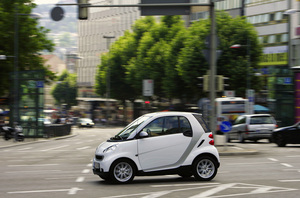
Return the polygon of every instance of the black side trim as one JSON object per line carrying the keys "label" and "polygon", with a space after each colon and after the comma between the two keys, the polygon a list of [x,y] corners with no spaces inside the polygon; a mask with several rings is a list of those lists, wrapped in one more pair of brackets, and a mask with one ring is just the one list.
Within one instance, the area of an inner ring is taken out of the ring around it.
{"label": "black side trim", "polygon": [[197,148],[201,146],[204,142],[206,140],[203,139],[199,144]]}

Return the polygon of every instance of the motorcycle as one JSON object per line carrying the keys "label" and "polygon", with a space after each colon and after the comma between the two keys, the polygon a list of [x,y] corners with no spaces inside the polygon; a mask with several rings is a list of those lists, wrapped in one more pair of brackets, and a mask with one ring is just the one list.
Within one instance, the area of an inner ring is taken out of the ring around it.
{"label": "motorcycle", "polygon": [[4,140],[9,141],[7,140],[14,139],[16,140],[14,141],[24,141],[24,139],[23,128],[21,126],[17,125],[16,124],[15,128],[7,126],[3,126],[2,129],[4,132],[4,137],[3,135]]}

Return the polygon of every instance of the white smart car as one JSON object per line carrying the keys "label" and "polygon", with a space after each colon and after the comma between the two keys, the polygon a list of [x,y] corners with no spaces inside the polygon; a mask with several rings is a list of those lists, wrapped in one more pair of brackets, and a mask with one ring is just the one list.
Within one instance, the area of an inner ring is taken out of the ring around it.
{"label": "white smart car", "polygon": [[115,136],[99,145],[96,150],[93,162],[93,173],[100,176],[102,179],[116,183],[128,183],[132,181],[135,176],[155,175],[178,174],[183,177],[189,177],[193,175],[198,180],[203,180],[208,181],[214,178],[220,165],[220,161],[218,152],[214,145],[213,134],[209,130],[201,115],[202,114],[183,112],[157,112],[143,115],[132,122]]}

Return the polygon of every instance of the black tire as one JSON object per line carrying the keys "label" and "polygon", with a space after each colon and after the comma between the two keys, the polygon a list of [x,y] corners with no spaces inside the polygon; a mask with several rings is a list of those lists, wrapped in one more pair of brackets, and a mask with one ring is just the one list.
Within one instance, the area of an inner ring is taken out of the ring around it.
{"label": "black tire", "polygon": [[194,161],[192,168],[195,179],[201,181],[209,181],[213,179],[216,176],[218,168],[217,167],[217,163],[215,159],[209,156],[201,156]]}
{"label": "black tire", "polygon": [[244,140],[243,133],[239,133],[239,141],[240,143],[244,143]]}
{"label": "black tire", "polygon": [[226,134],[226,142],[229,142],[227,143],[231,142],[231,140],[229,134]]}
{"label": "black tire", "polygon": [[285,147],[286,146],[286,142],[283,135],[279,133],[277,136],[276,141],[276,145],[277,143],[278,147]]}
{"label": "black tire", "polygon": [[126,183],[130,183],[133,179],[135,175],[136,170],[134,165],[131,161],[124,159],[123,160],[119,160],[113,163],[110,169],[109,176],[110,180],[114,183],[121,183],[125,184]]}

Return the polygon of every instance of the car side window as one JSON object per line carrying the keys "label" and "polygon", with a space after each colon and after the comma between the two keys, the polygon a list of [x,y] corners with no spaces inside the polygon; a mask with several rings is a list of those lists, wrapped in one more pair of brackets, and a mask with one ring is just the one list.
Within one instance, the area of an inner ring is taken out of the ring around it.
{"label": "car side window", "polygon": [[169,116],[160,118],[154,120],[145,127],[144,127],[143,131],[144,131],[148,133],[150,137],[173,134],[186,132],[187,131],[191,131],[191,127],[188,120],[184,117],[172,116]]}
{"label": "car side window", "polygon": [[234,125],[240,124],[244,124],[246,121],[246,117],[242,116],[240,117],[239,117],[234,121]]}
{"label": "car side window", "polygon": [[163,133],[166,134],[172,134],[179,133],[179,126],[178,117],[176,116],[168,116],[170,117],[165,117],[165,120]]}
{"label": "car side window", "polygon": [[163,131],[164,119],[162,116],[162,118],[158,118],[154,120],[145,127],[144,127],[143,131],[147,132],[149,135],[150,136],[157,136],[162,135]]}
{"label": "car side window", "polygon": [[180,118],[179,116],[179,121],[180,133],[183,133],[188,132],[192,133],[192,129],[190,123],[187,118],[181,116]]}

